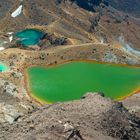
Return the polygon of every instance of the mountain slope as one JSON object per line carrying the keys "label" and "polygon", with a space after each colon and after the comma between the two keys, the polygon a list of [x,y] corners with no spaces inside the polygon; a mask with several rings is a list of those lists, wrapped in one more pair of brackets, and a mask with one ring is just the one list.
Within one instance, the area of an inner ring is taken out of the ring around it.
{"label": "mountain slope", "polygon": [[106,0],[110,5],[119,10],[129,14],[133,16],[139,17],[140,19],[140,0]]}
{"label": "mountain slope", "polygon": [[121,103],[114,102],[109,99],[104,98],[97,94],[87,94],[84,98],[78,101],[69,102],[65,103],[60,103],[52,105],[47,105],[31,113],[28,118],[23,116],[20,120],[21,121],[9,126],[9,125],[5,124],[0,126],[0,136],[1,140],[29,140],[37,139],[48,140],[106,140],[127,140],[125,139],[134,140],[139,140],[140,136],[139,130],[140,124],[140,119],[131,114],[125,109]]}
{"label": "mountain slope", "polygon": [[[1,14],[0,27],[0,31],[5,33],[10,32],[14,32],[28,28],[37,28],[45,30],[43,31],[48,31],[58,36],[63,36],[68,38],[70,44],[75,44],[95,42],[113,43],[117,41],[120,36],[123,35],[126,41],[132,45],[130,46],[139,50],[140,30],[140,21],[132,19],[124,13],[113,8],[103,1],[99,0],[87,0],[89,1],[81,0],[38,0],[33,1],[29,0],[20,1],[18,0],[14,0],[10,3],[5,3],[1,0],[0,1],[1,6],[2,4],[2,9],[6,9]],[[14,18],[11,15],[20,5],[24,6],[20,15]],[[113,5],[113,1],[109,4]],[[122,4],[123,6],[123,1]]]}

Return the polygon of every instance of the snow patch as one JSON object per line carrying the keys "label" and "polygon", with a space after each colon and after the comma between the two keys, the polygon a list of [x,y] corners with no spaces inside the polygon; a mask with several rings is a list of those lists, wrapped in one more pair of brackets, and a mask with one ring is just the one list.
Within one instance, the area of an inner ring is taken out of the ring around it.
{"label": "snow patch", "polygon": [[6,34],[11,35],[13,34],[13,32],[9,32]]}
{"label": "snow patch", "polygon": [[10,36],[9,39],[10,42],[12,42],[13,38],[13,36]]}
{"label": "snow patch", "polygon": [[10,15],[14,18],[18,16],[22,13],[23,6],[21,5]]}
{"label": "snow patch", "polygon": [[6,49],[4,47],[0,47],[0,51],[1,51]]}

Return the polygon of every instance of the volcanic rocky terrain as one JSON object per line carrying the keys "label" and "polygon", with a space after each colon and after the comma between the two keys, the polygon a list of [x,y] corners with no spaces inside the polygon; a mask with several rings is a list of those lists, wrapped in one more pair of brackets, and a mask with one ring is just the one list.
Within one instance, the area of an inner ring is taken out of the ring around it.
{"label": "volcanic rocky terrain", "polygon": [[[7,64],[9,68],[9,72],[0,73],[0,140],[41,140],[61,140],[65,139],[70,140],[111,140],[115,139],[130,140],[140,140],[140,93],[139,93],[120,101],[115,101],[105,97],[103,97],[103,93],[89,94],[86,95],[79,100],[63,103],[57,103],[49,105],[42,105],[30,97],[26,88],[25,71],[26,68],[32,65],[43,65],[50,66],[56,64],[60,64],[70,60],[92,60],[102,62],[140,66],[140,40],[140,0],[55,0],[0,0],[0,62]],[[14,33],[24,30],[25,29],[35,29],[40,30],[46,34],[42,37],[37,45],[26,47],[19,43]]]}

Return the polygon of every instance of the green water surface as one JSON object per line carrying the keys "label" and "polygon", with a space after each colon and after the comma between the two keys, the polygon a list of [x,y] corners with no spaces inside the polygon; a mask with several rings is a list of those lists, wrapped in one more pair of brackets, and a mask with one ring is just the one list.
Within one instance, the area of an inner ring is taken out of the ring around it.
{"label": "green water surface", "polygon": [[38,30],[34,29],[28,29],[24,30],[20,32],[16,33],[16,37],[20,39],[19,42],[20,43],[25,46],[33,45],[37,45],[42,37],[44,36],[44,33]]}
{"label": "green water surface", "polygon": [[108,64],[101,64],[93,62],[71,62],[66,64],[53,67],[44,67],[38,66],[29,68],[28,71],[29,83],[33,96],[42,101],[51,102],[60,102],[78,99],[88,92],[101,92],[105,93],[105,96],[115,99],[128,95],[138,88],[140,87],[140,68],[136,67],[127,67]]}

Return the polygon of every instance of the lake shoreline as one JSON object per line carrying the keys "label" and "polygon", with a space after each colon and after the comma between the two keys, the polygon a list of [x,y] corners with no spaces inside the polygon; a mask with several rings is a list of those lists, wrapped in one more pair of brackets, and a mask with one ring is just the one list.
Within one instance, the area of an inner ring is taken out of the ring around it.
{"label": "lake shoreline", "polygon": [[41,106],[45,105],[44,104],[41,100],[37,99],[35,98],[37,97],[34,97],[31,91],[30,87],[28,73],[26,68],[23,73],[24,73],[24,77],[25,87],[26,90],[28,95],[32,101]]}

